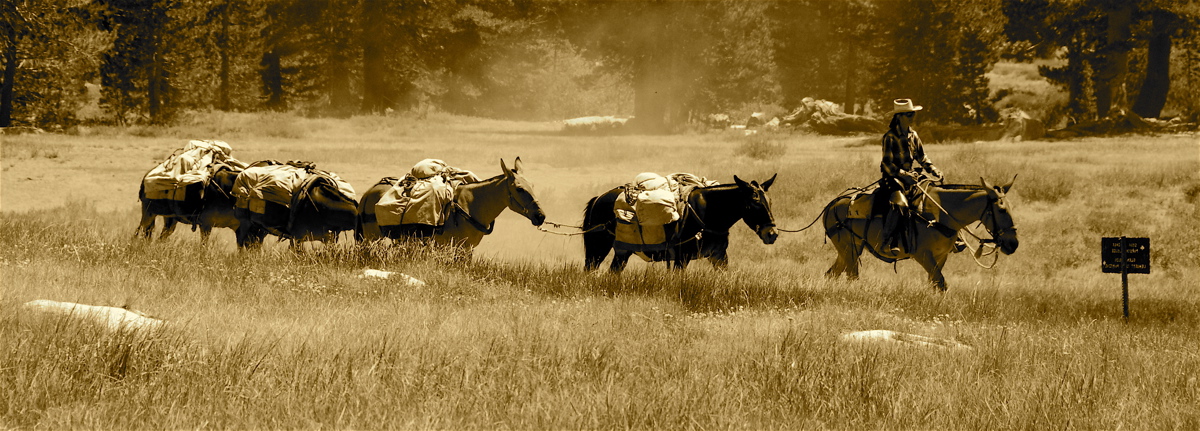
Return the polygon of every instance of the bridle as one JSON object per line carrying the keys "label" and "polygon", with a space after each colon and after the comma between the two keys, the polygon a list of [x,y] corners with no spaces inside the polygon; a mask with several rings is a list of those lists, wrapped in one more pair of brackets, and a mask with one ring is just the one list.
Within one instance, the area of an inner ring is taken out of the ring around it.
{"label": "bridle", "polygon": [[[776,227],[775,221],[768,202],[766,200],[766,192],[762,191],[761,200],[758,194],[761,189],[751,188],[751,194],[750,201],[746,208],[747,210],[751,209],[754,203],[759,202],[765,208],[766,218],[767,218],[766,223],[761,224],[757,227],[751,226],[757,234],[761,237],[764,231]],[[747,217],[742,217],[749,223],[750,221]],[[750,213],[748,210],[746,214]]]}
{"label": "bridle", "polygon": [[528,207],[520,203],[516,198],[517,192],[522,189],[517,186],[515,175],[505,180],[511,183],[506,187],[509,203],[509,207],[524,216],[528,217]]}
{"label": "bridle", "polygon": [[[1000,198],[993,199],[989,198],[988,204],[981,215],[980,220],[993,238],[987,239],[980,239],[980,243],[996,243],[998,238],[1005,235],[1010,232],[1017,232],[1017,227],[1015,223],[1007,227],[999,229],[995,229],[998,224],[998,220],[996,216],[996,208],[1000,207],[1001,210],[1005,210]],[[991,220],[991,227],[989,227],[986,219],[990,216]]]}

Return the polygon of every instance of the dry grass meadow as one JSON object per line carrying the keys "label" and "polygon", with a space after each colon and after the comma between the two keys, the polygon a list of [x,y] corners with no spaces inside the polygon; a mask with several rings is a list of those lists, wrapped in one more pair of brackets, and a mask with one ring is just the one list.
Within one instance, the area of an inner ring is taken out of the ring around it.
{"label": "dry grass meadow", "polygon": [[[174,128],[92,129],[73,135],[4,135],[0,152],[0,429],[980,429],[1196,429],[1200,427],[1200,157],[1198,136],[1138,136],[1051,142],[953,143],[926,146],[930,156],[955,182],[1004,181],[1019,173],[1012,195],[1022,246],[992,270],[981,269],[965,254],[953,256],[946,271],[950,291],[935,293],[912,261],[894,267],[869,258],[857,283],[822,277],[836,253],[817,230],[787,234],[768,247],[741,224],[733,231],[730,270],[718,273],[703,261],[680,273],[634,260],[623,276],[583,274],[581,240],[543,233],[507,211],[470,263],[454,263],[440,250],[396,247],[361,249],[346,241],[295,255],[277,242],[251,254],[236,251],[231,230],[219,230],[207,248],[186,228],[167,241],[146,243],[130,239],[137,221],[137,187],[140,176],[189,139],[222,139],[232,144],[239,159],[305,159],[344,177],[361,193],[383,176],[400,175],[420,159],[434,157],[485,176],[500,174],[499,160],[521,156],[550,221],[577,225],[586,199],[643,172],[691,172],[719,180],[779,178],[770,193],[780,228],[804,227],[841,190],[875,180],[879,155],[874,137],[839,138],[783,133],[695,133],[672,136],[564,136],[554,124],[503,122],[436,115],[420,121],[405,116],[318,120],[279,115],[209,114]],[[34,298],[136,308],[170,322],[157,333],[110,333],[78,322],[23,313],[19,305]],[[1130,276],[1132,319],[1121,320],[1120,276],[1100,273],[1100,237],[1121,235],[1151,237],[1153,274]],[[974,349],[949,351],[841,343],[840,334],[872,328],[956,339]],[[428,282],[420,288],[355,278],[365,267],[403,272]]]}

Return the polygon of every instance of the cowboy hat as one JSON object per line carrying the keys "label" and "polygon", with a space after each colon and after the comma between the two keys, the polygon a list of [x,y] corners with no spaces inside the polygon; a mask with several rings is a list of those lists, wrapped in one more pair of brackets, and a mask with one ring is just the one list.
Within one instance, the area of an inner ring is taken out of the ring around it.
{"label": "cowboy hat", "polygon": [[914,105],[911,99],[894,99],[894,109],[887,114],[892,115],[899,113],[911,112],[915,112],[923,109],[923,107],[918,105]]}

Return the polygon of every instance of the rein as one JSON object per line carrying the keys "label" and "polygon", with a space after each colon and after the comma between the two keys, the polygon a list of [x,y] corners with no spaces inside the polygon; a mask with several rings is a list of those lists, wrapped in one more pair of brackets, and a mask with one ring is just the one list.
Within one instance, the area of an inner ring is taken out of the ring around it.
{"label": "rein", "polygon": [[876,180],[876,181],[864,187],[858,188],[849,188],[833,199],[830,204],[826,205],[820,213],[814,219],[814,220],[804,227],[799,229],[793,229],[795,230],[787,229],[777,228],[778,232],[795,233],[805,231],[812,227],[826,215],[833,202],[835,202],[839,199],[855,194],[850,191],[860,192],[858,193],[864,192],[874,185],[878,184],[882,180]]}
{"label": "rein", "polygon": [[[965,231],[978,242],[978,246],[974,248],[971,255],[976,264],[982,268],[987,269],[994,269],[998,264],[998,260],[999,256],[996,238],[1003,235],[1007,232],[1016,230],[1016,225],[1000,229],[994,232],[990,230],[984,222],[989,214],[992,216],[992,223],[995,227],[996,221],[994,206],[996,202],[990,199],[982,213],[978,222],[993,238],[982,238],[969,229],[969,224],[964,224],[964,228],[958,231],[958,236],[965,243],[962,232]],[[932,202],[946,214],[957,222],[962,223],[928,194],[930,193],[918,184],[915,186],[924,194],[926,199]],[[992,255],[994,260],[990,265],[986,265],[980,260],[981,256]],[[986,253],[982,250],[988,246],[991,250]]]}

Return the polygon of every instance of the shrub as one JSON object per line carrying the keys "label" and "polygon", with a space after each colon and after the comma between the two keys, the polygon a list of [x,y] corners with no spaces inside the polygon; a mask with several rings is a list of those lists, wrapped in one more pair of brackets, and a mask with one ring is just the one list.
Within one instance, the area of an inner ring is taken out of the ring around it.
{"label": "shrub", "polygon": [[742,144],[739,145],[735,152],[736,155],[740,155],[752,158],[758,160],[767,160],[781,157],[785,154],[787,150],[786,146],[778,142],[774,138],[761,134],[754,134],[745,138]]}

